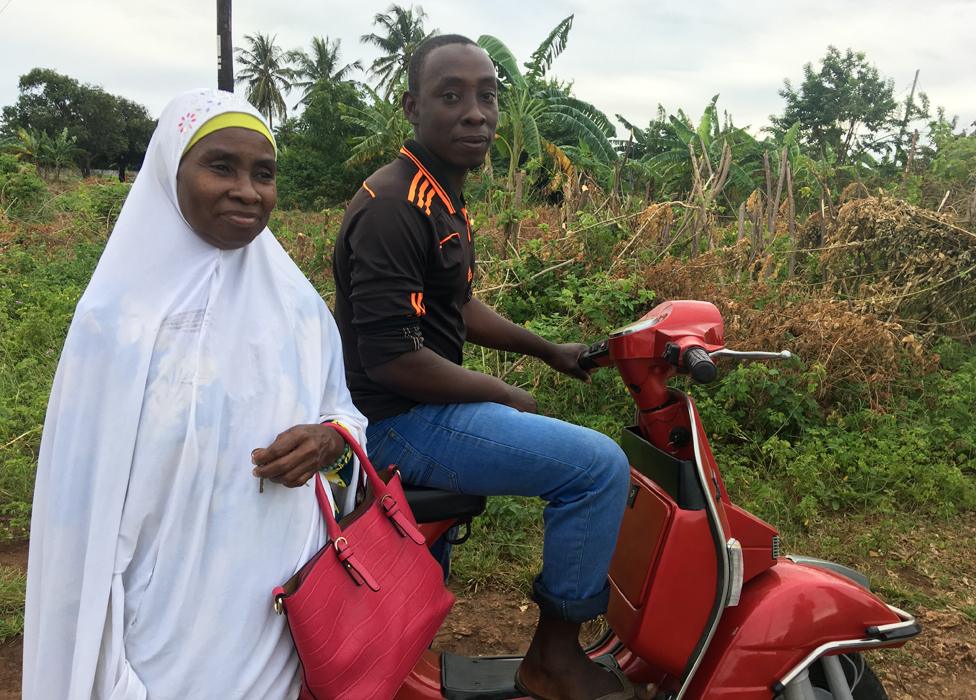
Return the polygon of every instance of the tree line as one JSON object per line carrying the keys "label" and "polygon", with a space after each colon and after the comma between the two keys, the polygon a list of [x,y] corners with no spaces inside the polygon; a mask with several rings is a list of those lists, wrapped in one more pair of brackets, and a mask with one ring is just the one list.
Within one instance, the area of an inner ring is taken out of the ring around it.
{"label": "tree line", "polygon": [[23,161],[35,164],[42,173],[51,172],[56,179],[66,167],[75,166],[87,177],[96,169],[116,169],[120,180],[125,180],[127,169],[140,167],[155,123],[144,106],[123,97],[110,94],[100,87],[81,83],[75,79],[47,68],[35,68],[19,78],[19,98],[15,104],[3,107],[0,135],[6,141],[7,149]]}
{"label": "tree line", "polygon": [[[568,44],[575,19],[571,14],[556,25],[521,64],[501,38],[483,34],[478,40],[498,69],[500,113],[497,139],[485,171],[483,194],[514,222],[527,199],[565,198],[581,188],[658,201],[695,199],[709,212],[733,216],[757,192],[767,210],[781,202],[774,190],[783,179],[793,191],[798,213],[822,208],[852,182],[864,187],[896,183],[918,200],[930,196],[950,179],[961,192],[976,169],[976,138],[939,110],[931,114],[929,97],[913,88],[906,100],[895,100],[894,81],[883,76],[863,53],[830,47],[818,64],[806,63],[800,83],[785,82],[779,93],[785,103],[781,113],[770,117],[771,125],[757,134],[736,125],[730,115],[719,111],[717,94],[698,117],[661,107],[645,126],[617,114],[614,119],[574,94],[572,84],[553,77],[550,69]],[[250,33],[236,50],[238,84],[276,130],[280,147],[279,184],[283,206],[318,209],[345,201],[373,167],[394,156],[410,129],[398,105],[406,85],[406,69],[416,47],[439,30],[429,28],[423,8],[394,5],[374,17],[372,32],[361,35],[361,42],[382,52],[367,68],[361,60],[343,61],[340,40],[314,35],[307,48],[285,49],[272,34]],[[18,156],[57,176],[62,168],[75,163],[85,175],[93,168],[117,167],[121,178],[127,168],[138,167],[154,124],[143,106],[40,67],[21,77],[18,103],[4,108],[0,134]]]}

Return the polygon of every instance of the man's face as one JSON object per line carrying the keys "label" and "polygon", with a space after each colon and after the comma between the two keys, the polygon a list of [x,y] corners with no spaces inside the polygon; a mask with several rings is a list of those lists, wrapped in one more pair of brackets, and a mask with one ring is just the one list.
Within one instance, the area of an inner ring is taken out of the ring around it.
{"label": "man's face", "polygon": [[418,94],[406,93],[403,99],[403,108],[408,119],[414,127],[415,137],[422,145],[450,167],[465,171],[482,165],[493,141],[498,119],[497,82],[494,67],[486,52],[476,45],[449,44],[435,49],[428,54],[422,67]]}
{"label": "man's face", "polygon": [[177,196],[180,209],[188,224],[207,243],[226,250],[243,247],[252,241],[266,226],[277,199],[275,151],[265,136],[246,128],[230,127],[211,133],[192,146],[182,159],[177,174]]}

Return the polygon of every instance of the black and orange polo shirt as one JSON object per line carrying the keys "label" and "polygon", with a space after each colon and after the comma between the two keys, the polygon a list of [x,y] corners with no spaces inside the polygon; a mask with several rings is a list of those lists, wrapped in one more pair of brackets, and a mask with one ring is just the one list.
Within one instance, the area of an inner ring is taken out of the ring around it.
{"label": "black and orange polo shirt", "polygon": [[441,174],[444,170],[438,159],[413,140],[406,143],[397,159],[369,176],[347,207],[336,243],[333,265],[336,288],[335,316],[342,339],[347,382],[354,402],[370,421],[380,420],[409,410],[416,402],[372,382],[363,369],[390,361],[399,355],[425,347],[456,364],[461,364],[465,330],[461,309],[470,300],[475,261],[470,224],[461,194],[449,191]]}

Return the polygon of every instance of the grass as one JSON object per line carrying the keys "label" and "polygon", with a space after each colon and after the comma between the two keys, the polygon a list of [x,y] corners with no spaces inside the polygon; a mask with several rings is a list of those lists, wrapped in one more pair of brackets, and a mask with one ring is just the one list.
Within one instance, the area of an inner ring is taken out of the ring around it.
{"label": "grass", "polygon": [[24,592],[26,584],[26,575],[18,568],[4,565],[0,565],[0,641],[23,633],[23,620]]}

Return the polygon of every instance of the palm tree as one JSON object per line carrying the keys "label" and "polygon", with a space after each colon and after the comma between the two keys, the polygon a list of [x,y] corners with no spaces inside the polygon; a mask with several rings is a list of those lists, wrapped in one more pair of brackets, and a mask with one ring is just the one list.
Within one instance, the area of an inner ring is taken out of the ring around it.
{"label": "palm tree", "polygon": [[327,37],[312,37],[310,55],[300,49],[288,52],[287,58],[293,65],[294,77],[298,79],[291,86],[302,90],[302,97],[298,104],[307,104],[313,90],[321,82],[337,83],[346,81],[353,70],[362,70],[362,64],[358,60],[340,67],[340,39],[331,40]]}
{"label": "palm tree", "polygon": [[437,33],[437,28],[427,33],[422,25],[428,16],[420,6],[407,8],[393,4],[386,13],[375,14],[373,25],[380,25],[383,34],[372,33],[363,35],[360,41],[376,46],[385,53],[372,62],[369,73],[378,78],[377,91],[382,90],[385,99],[389,99],[395,87],[398,86],[406,72],[410,59],[417,48],[424,40]]}
{"label": "palm tree", "polygon": [[508,158],[509,167],[508,180],[509,189],[513,188],[518,167],[524,153],[531,159],[542,159],[545,152],[561,163],[581,143],[600,162],[607,163],[616,160],[616,153],[609,140],[615,135],[615,129],[606,116],[593,105],[572,96],[562,87],[545,79],[546,72],[565,48],[574,17],[570,15],[558,24],[525,63],[526,73],[522,73],[511,51],[496,37],[484,35],[477,41],[489,54],[496,66],[501,80],[499,129],[496,142]]}
{"label": "palm tree", "polygon": [[258,33],[254,35],[246,35],[245,39],[249,44],[248,48],[236,48],[237,59],[242,67],[236,82],[247,84],[246,97],[268,120],[270,126],[275,116],[285,120],[287,109],[284,96],[291,88],[294,71],[287,66],[287,54],[275,43],[276,37]]}

